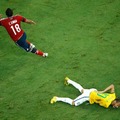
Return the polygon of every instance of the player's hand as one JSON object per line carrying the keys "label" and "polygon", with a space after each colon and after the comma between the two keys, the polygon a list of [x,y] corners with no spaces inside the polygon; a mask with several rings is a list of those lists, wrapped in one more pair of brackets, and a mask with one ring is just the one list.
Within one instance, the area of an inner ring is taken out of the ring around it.
{"label": "player's hand", "polygon": [[33,24],[36,24],[36,22],[32,21]]}
{"label": "player's hand", "polygon": [[32,24],[37,24],[33,21],[31,21]]}
{"label": "player's hand", "polygon": [[25,22],[29,24],[37,24],[33,21],[28,19],[27,18]]}

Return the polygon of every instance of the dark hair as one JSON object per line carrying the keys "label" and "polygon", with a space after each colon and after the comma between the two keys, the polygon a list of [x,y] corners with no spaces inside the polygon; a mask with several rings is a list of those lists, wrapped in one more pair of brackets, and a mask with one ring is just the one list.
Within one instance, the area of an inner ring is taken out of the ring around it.
{"label": "dark hair", "polygon": [[11,17],[13,14],[13,10],[9,8],[8,9],[7,7],[6,12],[7,17]]}
{"label": "dark hair", "polygon": [[120,102],[120,98],[116,98],[116,100],[115,98],[116,102]]}

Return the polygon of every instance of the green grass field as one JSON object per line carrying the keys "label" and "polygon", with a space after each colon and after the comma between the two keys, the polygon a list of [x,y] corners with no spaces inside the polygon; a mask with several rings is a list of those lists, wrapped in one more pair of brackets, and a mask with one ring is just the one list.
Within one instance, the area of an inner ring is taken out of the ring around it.
{"label": "green grass field", "polygon": [[80,94],[76,89],[71,86],[64,86],[64,78],[67,76],[73,80],[77,82],[82,84],[85,88],[89,88],[94,87],[98,89],[103,89],[112,83],[116,86],[116,94],[120,96],[120,0],[0,0],[0,14],[3,14],[3,17],[6,17],[4,13],[7,7],[14,9],[14,14],[20,14],[30,19],[34,20],[38,24],[34,25],[30,25],[22,23],[23,28],[27,34],[27,39],[36,45],[37,48],[49,53],[49,58],[43,58],[33,54],[27,53],[23,50],[16,46],[13,41],[12,41],[3,27],[0,27],[0,120],[120,120],[119,115],[120,109],[113,109],[111,106],[108,110],[95,104],[93,105],[88,105],[85,103],[80,106],[76,107],[63,103],[58,103],[51,105],[49,102],[51,98],[55,95],[60,96],[66,96],[74,99]]}

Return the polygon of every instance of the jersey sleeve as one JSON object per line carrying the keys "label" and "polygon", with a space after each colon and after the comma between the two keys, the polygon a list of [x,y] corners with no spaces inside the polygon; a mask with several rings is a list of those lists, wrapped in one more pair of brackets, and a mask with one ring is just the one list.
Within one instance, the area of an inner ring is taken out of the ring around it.
{"label": "jersey sleeve", "polygon": [[22,20],[22,22],[25,22],[26,20],[27,19],[23,17]]}
{"label": "jersey sleeve", "polygon": [[21,20],[19,21],[25,22],[26,20],[26,18],[20,15],[17,17]]}

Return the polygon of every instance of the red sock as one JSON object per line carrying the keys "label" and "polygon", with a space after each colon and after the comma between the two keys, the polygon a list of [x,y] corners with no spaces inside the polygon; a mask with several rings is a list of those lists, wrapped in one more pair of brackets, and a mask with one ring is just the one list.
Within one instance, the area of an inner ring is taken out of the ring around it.
{"label": "red sock", "polygon": [[38,55],[43,56],[43,52],[39,50],[37,50],[36,53]]}

